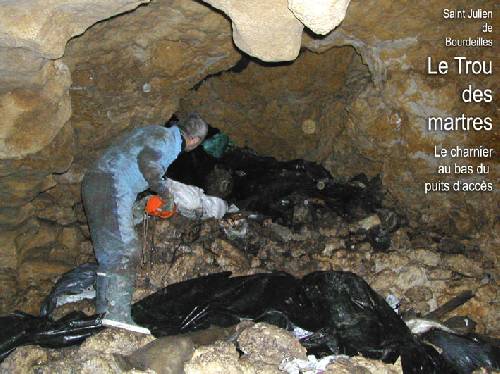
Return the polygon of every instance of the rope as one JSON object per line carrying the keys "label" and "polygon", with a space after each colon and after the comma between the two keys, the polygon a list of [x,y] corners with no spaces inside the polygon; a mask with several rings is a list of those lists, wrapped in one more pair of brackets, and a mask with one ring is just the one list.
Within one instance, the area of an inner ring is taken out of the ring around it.
{"label": "rope", "polygon": [[[153,259],[152,252],[155,251],[155,245],[156,221],[156,217],[151,218],[148,214],[144,213],[142,238],[143,237],[142,253],[142,257],[141,262],[142,267],[147,266],[146,270],[149,275]],[[152,230],[150,235],[151,245],[149,247],[149,238],[150,226],[152,226]],[[150,225],[150,222],[152,218],[154,224]]]}

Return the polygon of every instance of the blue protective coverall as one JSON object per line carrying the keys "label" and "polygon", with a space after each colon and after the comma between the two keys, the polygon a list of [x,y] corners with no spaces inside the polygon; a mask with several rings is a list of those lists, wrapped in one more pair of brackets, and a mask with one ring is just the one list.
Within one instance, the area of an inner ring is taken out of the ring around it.
{"label": "blue protective coverall", "polygon": [[135,129],[117,138],[95,163],[86,174],[82,183],[82,196],[98,266],[96,309],[98,313],[106,313],[106,318],[131,323],[130,308],[136,277],[136,269],[140,261],[141,247],[133,222],[133,207],[137,194],[149,188],[161,196],[168,192],[163,176],[171,163],[177,158],[182,148],[182,138],[179,128],[175,126],[168,128],[156,125],[152,125]]}

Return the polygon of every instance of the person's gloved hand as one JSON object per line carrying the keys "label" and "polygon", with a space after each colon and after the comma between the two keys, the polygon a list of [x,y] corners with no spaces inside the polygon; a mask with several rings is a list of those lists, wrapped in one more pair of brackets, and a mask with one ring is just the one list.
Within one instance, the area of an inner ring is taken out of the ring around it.
{"label": "person's gloved hand", "polygon": [[176,211],[176,208],[173,199],[166,201],[157,195],[151,195],[148,200],[145,208],[146,212],[150,215],[155,216],[162,218],[168,218],[174,215]]}

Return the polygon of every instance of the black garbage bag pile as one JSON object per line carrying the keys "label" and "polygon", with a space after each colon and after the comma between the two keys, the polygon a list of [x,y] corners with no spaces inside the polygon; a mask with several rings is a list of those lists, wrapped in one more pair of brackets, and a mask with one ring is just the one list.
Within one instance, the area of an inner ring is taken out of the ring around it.
{"label": "black garbage bag pile", "polygon": [[455,372],[435,349],[416,340],[401,318],[394,312],[381,296],[374,292],[364,280],[352,273],[346,272],[313,272],[300,280],[286,273],[258,274],[231,278],[228,272],[207,276],[170,286],[142,300],[133,307],[133,316],[138,323],[148,327],[156,335],[160,336],[177,334],[207,328],[212,325],[224,327],[233,325],[244,319],[270,323],[289,330],[298,327],[314,333],[300,341],[310,352],[318,355],[337,354],[358,355],[393,363],[401,356],[404,373],[450,373]]}
{"label": "black garbage bag pile", "polygon": [[[334,222],[336,217],[341,217],[343,221],[350,223],[364,218],[377,212],[383,223],[373,228],[367,234],[367,239],[375,250],[387,250],[391,243],[391,234],[404,224],[404,218],[382,207],[384,195],[380,177],[370,179],[365,175],[361,174],[344,183],[337,182],[325,168],[313,162],[303,160],[279,161],[272,157],[259,156],[249,149],[232,147],[219,158],[214,158],[200,147],[191,152],[182,154],[169,168],[167,172],[168,177],[186,184],[195,185],[203,189],[207,194],[221,197],[244,211],[257,213],[270,218],[276,223],[298,230],[302,224],[313,226]],[[297,209],[306,210],[301,220],[297,219]]]}
{"label": "black garbage bag pile", "polygon": [[167,176],[183,183],[194,185],[204,189],[206,193],[217,196],[237,205],[240,209],[258,212],[272,218],[277,222],[289,226],[293,225],[292,215],[295,204],[307,200],[314,205],[316,200],[321,201],[321,205],[343,216],[359,220],[359,215],[374,212],[381,207],[384,196],[379,178],[368,179],[365,175],[359,175],[347,183],[336,183],[330,173],[323,167],[313,162],[303,160],[279,161],[272,157],[259,156],[249,149],[233,147],[218,158],[209,155],[200,147],[191,152],[182,154],[168,169]]}
{"label": "black garbage bag pile", "polygon": [[[313,272],[300,279],[281,272],[231,277],[229,272],[214,274],[171,285],[147,297],[133,305],[133,316],[136,322],[149,328],[156,337],[178,334],[207,328],[212,325],[227,327],[246,319],[267,322],[289,330],[297,326],[312,333],[300,341],[310,352],[317,355],[336,354],[360,355],[393,363],[401,355],[404,373],[469,373],[473,369],[481,366],[499,368],[498,346],[488,342],[476,340],[452,334],[451,339],[441,335],[433,340],[428,335],[426,339],[442,349],[441,353],[412,334],[402,319],[391,308],[364,280],[350,272],[325,272]],[[49,317],[36,317],[23,314],[16,314],[0,318],[0,360],[18,346],[25,344],[37,344],[48,347],[57,347],[76,344],[102,328],[99,316],[86,317],[82,314],[75,313],[53,322]],[[461,360],[455,360],[459,353]]]}

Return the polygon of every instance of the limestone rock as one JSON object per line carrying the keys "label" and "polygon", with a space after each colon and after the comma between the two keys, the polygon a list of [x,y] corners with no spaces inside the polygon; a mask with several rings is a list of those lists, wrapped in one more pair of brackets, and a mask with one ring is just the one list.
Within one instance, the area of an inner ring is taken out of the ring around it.
{"label": "limestone rock", "polygon": [[62,225],[67,225],[76,222],[76,217],[74,211],[71,207],[63,207],[53,204],[38,212],[37,215],[38,218],[58,223]]}
{"label": "limestone rock", "polygon": [[33,204],[29,203],[21,206],[11,207],[4,207],[0,208],[0,222],[2,223],[2,227],[6,229],[14,229],[16,228],[30,217],[33,216]]}
{"label": "limestone rock", "polygon": [[266,323],[256,323],[255,325],[244,330],[240,335],[238,339],[239,348],[245,353],[245,358],[250,362],[262,362],[270,365],[274,365],[278,366],[284,359],[295,358],[306,359],[306,350],[292,334],[287,331]]}
{"label": "limestone rock", "polygon": [[0,366],[0,373],[25,373],[29,372],[46,373],[63,372],[94,373],[107,373],[111,374],[126,373],[132,374],[139,373],[153,373],[153,370],[141,371],[133,369],[129,370],[123,370],[114,355],[121,353],[128,354],[154,340],[151,335],[137,334],[124,330],[112,329],[107,329],[87,339],[81,346],[71,347],[64,349],[46,349],[34,346],[19,347],[11,354],[5,360]]}
{"label": "limestone rock", "polygon": [[299,20],[307,27],[317,34],[323,35],[327,34],[342,22],[345,16],[350,0],[288,0],[288,7]]}
{"label": "limestone rock", "polygon": [[219,341],[209,346],[202,346],[196,349],[191,360],[184,365],[184,370],[185,374],[281,374],[277,365],[270,365],[260,361],[250,362],[244,357],[240,358],[235,346],[231,343]]}
{"label": "limestone rock", "polygon": [[[20,225],[32,216],[64,225],[72,224],[77,218],[80,223],[87,223],[79,202],[79,185],[82,176],[94,156],[94,150],[99,151],[128,126],[165,122],[176,109],[180,98],[195,84],[207,75],[229,68],[238,60],[239,56],[232,43],[230,25],[226,19],[206,6],[189,0],[177,0],[173,2],[157,2],[91,27],[82,36],[66,41],[78,27],[83,31],[107,12],[106,18],[119,12],[126,12],[147,1],[118,0],[114,1],[51,1],[47,2],[31,1],[32,10],[24,3],[11,2],[0,10],[6,18],[0,17],[0,23],[6,20],[8,8],[18,17],[16,27],[0,43],[0,65],[2,72],[0,88],[0,112],[3,119],[0,126],[0,170],[0,231],[21,228],[24,234],[34,236],[32,240],[26,237],[19,241],[17,250],[20,263],[25,249],[41,247],[40,257],[54,249],[61,259],[60,247],[49,248],[54,242],[37,241],[36,230],[26,230],[26,224]],[[41,27],[38,39],[11,47],[5,46],[23,26],[25,21],[36,28],[30,31],[36,32]],[[55,60],[47,59],[39,53],[45,53],[60,57],[65,46],[64,58]],[[48,51],[34,51],[28,44],[35,48],[40,41]],[[147,93],[141,88],[148,81],[152,90]],[[72,16],[69,12],[80,17],[71,24]],[[10,256],[9,262],[19,260]],[[47,44],[43,37],[51,38]],[[36,274],[30,280],[36,282]]]}
{"label": "limestone rock", "polygon": [[37,205],[32,201],[42,192],[54,188],[57,184],[52,172],[65,172],[73,160],[73,130],[67,123],[58,133],[52,142],[42,150],[19,160],[0,160],[0,209],[0,225],[14,226],[22,224],[29,216],[36,215]]}
{"label": "limestone rock", "polygon": [[413,287],[417,287],[423,285],[427,279],[425,271],[421,267],[413,265],[409,265],[402,268],[398,276],[398,286],[404,289],[408,289]]}
{"label": "limestone rock", "polygon": [[2,5],[0,12],[0,27],[3,31],[1,46],[29,49],[35,51],[39,51],[42,56],[53,59],[63,56],[65,43],[72,37],[81,33],[96,22],[133,9],[142,3],[146,3],[150,0],[120,0],[106,1],[80,0],[76,1],[68,0],[53,0],[47,1],[33,0],[26,2],[8,2]]}
{"label": "limestone rock", "polygon": [[84,170],[82,170],[81,166],[76,164],[73,164],[71,168],[64,173],[56,176],[55,178],[58,183],[63,184],[78,184],[82,182],[84,175]]}
{"label": "limestone rock", "polygon": [[0,129],[0,159],[13,158],[18,158],[38,151],[51,142],[62,127],[69,119],[71,112],[69,93],[69,87],[71,82],[69,70],[65,64],[60,61],[48,61],[43,67],[36,78],[29,85],[19,86],[8,91],[0,90],[0,111],[3,117],[2,125]]}
{"label": "limestone rock", "polygon": [[275,61],[292,61],[299,55],[303,25],[288,9],[286,0],[252,0],[246,1],[224,0],[203,0],[216,8],[221,10],[231,18],[233,30],[233,38],[236,46],[246,53],[261,60],[270,62]]}
{"label": "limestone rock", "polygon": [[245,253],[225,240],[216,240],[211,247],[211,251],[217,255],[216,260],[219,265],[223,268],[230,270],[236,271],[247,270],[250,266],[248,259],[245,254]]}
{"label": "limestone rock", "polygon": [[77,248],[81,241],[81,233],[78,227],[65,227],[62,231],[59,238],[58,237],[59,242],[69,249]]}
{"label": "limestone rock", "polygon": [[431,267],[437,267],[441,262],[441,256],[434,251],[422,249],[415,249],[407,253],[407,256],[411,259]]}
{"label": "limestone rock", "polygon": [[380,225],[381,221],[378,215],[371,215],[361,220],[354,225],[351,229],[351,231],[356,232],[354,231],[361,230],[368,231],[373,228]]}
{"label": "limestone rock", "polygon": [[152,335],[140,334],[121,329],[108,328],[103,331],[89,338],[82,344],[81,349],[84,350],[99,352],[104,354],[113,353],[117,353],[127,355],[149,343],[155,339]]}
{"label": "limestone rock", "polygon": [[0,243],[2,243],[2,247],[0,251],[0,261],[1,267],[15,269],[17,264],[16,257],[16,248],[15,239],[17,235],[17,231],[10,231],[4,230],[6,231],[0,232]]}
{"label": "limestone rock", "polygon": [[59,261],[48,261],[45,259],[28,259],[20,264],[18,268],[18,286],[21,288],[25,287],[31,284],[35,284],[43,280],[55,280],[61,274],[70,270],[72,267],[66,263]]}
{"label": "limestone rock", "polygon": [[468,276],[480,277],[484,271],[478,263],[472,261],[468,258],[463,255],[457,254],[459,255],[453,255],[446,257],[446,265],[452,270]]}
{"label": "limestone rock", "polygon": [[333,239],[329,241],[328,241],[322,253],[323,257],[324,256],[330,257],[335,254],[333,253],[341,249],[345,248],[345,241],[341,239]]}
{"label": "limestone rock", "polygon": [[[486,333],[496,337],[500,337],[500,311],[496,305],[500,296],[500,292],[495,284],[487,284],[489,285],[480,286],[475,292],[475,296],[469,301],[450,313],[450,316],[455,316],[464,315],[473,319],[478,323],[477,332],[482,333]],[[439,304],[444,303],[446,299],[440,295]]]}
{"label": "limestone rock", "polygon": [[12,312],[14,309],[16,301],[17,285],[17,278],[16,280],[17,273],[15,270],[8,268],[4,268],[0,267],[0,288],[2,291],[0,294],[0,315],[6,314]]}
{"label": "limestone rock", "polygon": [[239,355],[234,345],[226,342],[218,342],[213,345],[201,347],[196,349],[191,360],[183,367],[186,374],[242,374],[251,373],[251,371],[246,370],[239,362]]}
{"label": "limestone rock", "polygon": [[[374,85],[359,95],[349,109],[349,120],[344,133],[337,138],[331,158],[325,164],[338,175],[354,175],[348,169],[357,173],[363,171],[371,175],[380,172],[384,174],[383,183],[401,205],[407,207],[406,211],[411,220],[446,231],[463,234],[465,230],[477,231],[486,227],[491,232],[495,217],[492,208],[495,204],[493,194],[469,193],[429,194],[425,195],[420,187],[424,181],[436,181],[439,177],[436,173],[436,161],[432,156],[433,145],[441,143],[444,147],[458,145],[494,147],[491,138],[479,133],[471,133],[464,142],[463,134],[455,132],[442,139],[439,132],[426,131],[426,118],[430,116],[459,116],[464,110],[464,105],[457,93],[464,85],[459,76],[439,82],[427,75],[421,61],[428,56],[451,61],[456,54],[466,53],[469,59],[494,60],[494,51],[488,48],[443,48],[442,40],[453,30],[453,38],[461,39],[477,34],[479,22],[469,22],[457,29],[442,16],[443,2],[437,1],[424,8],[418,3],[406,4],[387,1],[372,1],[352,0],[344,20],[336,30],[323,38],[315,38],[309,35],[304,36],[303,45],[316,52],[323,52],[334,46],[351,45],[362,55],[370,70]],[[467,114],[494,117],[494,106],[471,105],[467,107]],[[475,85],[489,87],[495,84],[493,75],[474,76]],[[471,7],[486,7],[482,1],[472,1]],[[498,173],[498,162],[491,160],[493,166]]]}
{"label": "limestone rock", "polygon": [[155,340],[135,351],[124,359],[127,364],[131,367],[142,370],[152,369],[157,374],[179,374],[183,373],[184,363],[192,357],[194,349],[193,343],[188,337],[174,336],[167,336]]}
{"label": "limestone rock", "polygon": [[[106,147],[114,137],[130,127],[152,124],[161,124],[168,120],[177,109],[180,99],[198,82],[208,75],[230,68],[240,57],[232,42],[230,25],[224,17],[203,4],[189,0],[176,0],[168,2],[153,2],[132,12],[95,25],[79,37],[69,41],[63,59],[70,69],[73,82],[70,90],[73,114],[71,120],[77,134],[75,149],[81,160],[71,167],[76,173],[83,172],[99,151]],[[146,82],[149,86],[148,93],[142,89]]]}
{"label": "limestone rock", "polygon": [[21,262],[26,258],[30,256],[35,248],[47,247],[55,241],[59,233],[60,229],[58,226],[51,224],[38,221],[39,220],[31,220],[23,226],[21,231],[16,238],[17,255],[19,256],[19,262]]}
{"label": "limestone rock", "polygon": [[20,346],[0,364],[0,372],[5,373],[25,373],[32,372],[34,366],[37,366],[47,362],[48,358],[47,350],[36,346]]}

